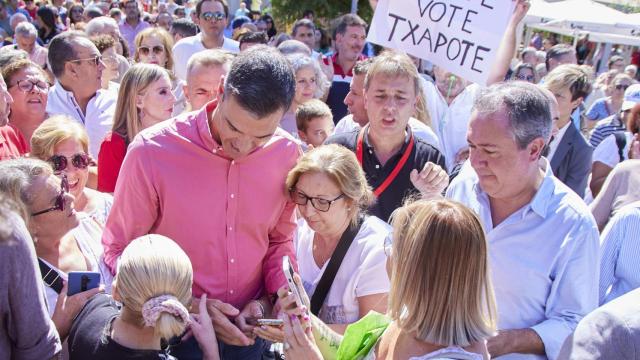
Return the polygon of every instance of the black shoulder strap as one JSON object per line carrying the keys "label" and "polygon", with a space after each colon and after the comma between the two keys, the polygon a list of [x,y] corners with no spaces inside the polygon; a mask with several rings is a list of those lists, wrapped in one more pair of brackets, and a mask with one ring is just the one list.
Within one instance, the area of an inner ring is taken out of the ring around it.
{"label": "black shoulder strap", "polygon": [[357,226],[349,226],[347,229],[342,235],[316,288],[311,299],[311,312],[317,316],[327,295],[344,258],[350,246],[361,227],[364,220],[363,217],[359,217]]}
{"label": "black shoulder strap", "polygon": [[624,161],[624,149],[626,145],[627,140],[626,139],[625,133],[622,131],[615,131],[614,134],[616,142],[616,144],[618,148],[618,152],[620,160],[620,162]]}
{"label": "black shoulder strap", "polygon": [[42,278],[44,283],[51,288],[59,295],[62,290],[63,284],[62,280],[56,271],[52,269],[52,268],[39,258],[38,257],[38,262]]}

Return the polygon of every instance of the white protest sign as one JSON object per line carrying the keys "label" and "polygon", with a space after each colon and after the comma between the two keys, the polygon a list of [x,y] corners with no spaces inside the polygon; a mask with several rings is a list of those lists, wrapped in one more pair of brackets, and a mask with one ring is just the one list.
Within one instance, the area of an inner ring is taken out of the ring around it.
{"label": "white protest sign", "polygon": [[390,48],[406,52],[417,57],[430,61],[465,79],[481,84],[486,84],[489,71],[493,63],[499,46],[515,5],[515,1],[509,0],[379,0],[368,35],[368,41]]}

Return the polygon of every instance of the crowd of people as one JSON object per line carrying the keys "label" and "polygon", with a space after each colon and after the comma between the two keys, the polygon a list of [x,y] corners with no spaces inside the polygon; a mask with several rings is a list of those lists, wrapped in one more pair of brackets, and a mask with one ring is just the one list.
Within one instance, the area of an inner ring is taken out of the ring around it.
{"label": "crowd of people", "polygon": [[614,53],[599,74],[583,40],[576,47],[536,34],[529,45],[515,44],[519,27],[531,4],[517,0],[485,85],[474,83],[430,62],[366,42],[369,24],[355,13],[321,20],[309,9],[294,24],[283,24],[244,0],[232,15],[226,0],[112,1],[0,1],[0,129],[0,264],[0,358],[5,359],[548,359],[638,359],[640,284],[638,248],[640,236],[640,88],[636,60]]}

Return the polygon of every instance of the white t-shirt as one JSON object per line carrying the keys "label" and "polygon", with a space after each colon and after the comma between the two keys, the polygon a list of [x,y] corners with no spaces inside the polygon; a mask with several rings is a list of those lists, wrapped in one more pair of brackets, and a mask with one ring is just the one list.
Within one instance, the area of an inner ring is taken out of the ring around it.
{"label": "white t-shirt", "polygon": [[[409,120],[408,124],[415,137],[424,141],[441,151],[440,142],[436,134],[430,127],[418,120],[412,117]],[[359,130],[361,128],[359,124],[353,120],[353,114],[348,114],[339,121],[336,125],[333,135]]]}
{"label": "white t-shirt", "polygon": [[[336,275],[319,314],[319,318],[329,324],[346,324],[356,322],[360,317],[357,298],[369,295],[387,293],[389,292],[390,284],[386,270],[386,256],[384,252],[384,240],[391,232],[391,226],[375,216],[369,216],[364,221],[347,252]],[[300,274],[307,294],[311,297],[329,261],[328,259],[320,269],[313,258],[313,240],[315,232],[311,229],[305,221],[301,221],[297,231],[297,247],[296,252]]]}
{"label": "white t-shirt", "polygon": [[[201,32],[193,36],[184,38],[178,41],[173,47],[174,73],[176,77],[186,82],[187,68],[188,62],[192,55],[206,49],[203,44],[201,38]],[[239,43],[236,41],[225,37],[223,41],[222,49],[235,53],[239,53]]]}
{"label": "white t-shirt", "polygon": [[[110,293],[113,278],[111,274],[103,260],[103,248],[101,243],[102,227],[91,217],[87,214],[83,213],[78,213],[80,224],[71,231],[77,243],[89,266],[89,271],[99,272],[101,276],[100,282],[105,285],[105,292]],[[49,315],[52,316],[56,306],[58,295],[52,288],[45,286],[45,293],[47,300]],[[57,272],[61,279],[68,281],[68,274],[47,262],[43,260],[51,269]]]}
{"label": "white t-shirt", "polygon": [[[594,162],[598,161],[612,168],[616,166],[620,161],[619,149],[616,143],[615,135],[611,134],[602,141],[594,150],[592,160]],[[629,151],[633,138],[633,133],[625,131],[626,144],[623,153],[623,158],[627,161]]]}
{"label": "white t-shirt", "polygon": [[481,88],[479,84],[470,84],[448,105],[446,101],[440,93],[434,83],[423,81],[422,84],[428,111],[431,118],[432,126],[440,141],[447,165],[450,170],[453,167],[456,154],[462,149],[468,147],[466,135],[474,101]]}

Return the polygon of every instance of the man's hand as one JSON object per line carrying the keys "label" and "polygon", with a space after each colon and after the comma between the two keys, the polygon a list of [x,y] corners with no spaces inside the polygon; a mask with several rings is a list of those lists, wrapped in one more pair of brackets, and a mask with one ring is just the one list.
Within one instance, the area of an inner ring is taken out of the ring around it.
{"label": "man's hand", "polygon": [[545,354],[544,344],[538,334],[532,329],[514,329],[510,330],[499,330],[497,335],[489,339],[488,338],[487,347],[492,358],[512,353],[534,354],[543,355]]}
{"label": "man's hand", "polygon": [[255,326],[249,323],[255,323],[254,321],[265,316],[263,307],[260,302],[256,300],[252,300],[246,304],[244,308],[235,319],[235,323],[238,327],[246,336],[251,338],[255,338],[255,334],[253,332]]}
{"label": "man's hand", "polygon": [[207,309],[213,324],[217,338],[224,342],[226,344],[240,346],[249,346],[254,344],[254,340],[248,337],[228,319],[231,317],[235,317],[239,315],[240,311],[231,305],[216,299],[207,300]]}
{"label": "man's hand", "polygon": [[317,60],[323,73],[324,73],[327,78],[328,81],[331,82],[333,81],[334,73],[334,68],[331,56],[327,57],[328,64],[324,63],[322,54],[319,54]]}
{"label": "man's hand", "polygon": [[449,180],[448,174],[438,165],[430,162],[429,161],[419,173],[416,168],[410,174],[410,179],[414,187],[420,191],[423,199],[436,199],[442,197],[442,193],[447,186],[448,186]]}

